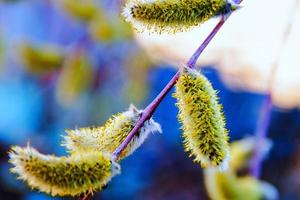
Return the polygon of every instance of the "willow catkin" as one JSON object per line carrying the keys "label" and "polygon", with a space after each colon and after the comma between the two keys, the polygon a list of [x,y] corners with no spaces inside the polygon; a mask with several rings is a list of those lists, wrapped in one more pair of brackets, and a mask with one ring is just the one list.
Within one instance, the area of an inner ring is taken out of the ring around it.
{"label": "willow catkin", "polygon": [[[91,127],[81,128],[74,130],[66,130],[67,134],[64,138],[63,146],[67,148],[70,153],[81,151],[85,151],[94,150],[105,152],[110,154],[114,152],[119,145],[123,142],[133,128],[139,118],[142,111],[136,109],[132,104],[128,111],[114,115],[101,127]],[[123,158],[128,156],[136,150],[146,139],[150,133],[157,132],[161,132],[161,126],[152,119],[150,119],[145,122],[143,126],[131,141],[121,154],[119,159],[123,159]]]}
{"label": "willow catkin", "polygon": [[268,183],[254,178],[249,176],[239,177],[233,174],[224,172],[217,172],[212,169],[206,169],[204,175],[204,181],[208,195],[211,200],[264,200],[262,199],[269,200],[275,200],[278,196],[277,191],[275,187]]}
{"label": "willow catkin", "polygon": [[[231,158],[228,170],[220,172],[214,169],[204,169],[204,181],[207,192],[210,199],[215,200],[260,200],[264,199],[269,200],[274,200],[278,198],[278,193],[275,187],[268,183],[254,178],[249,176],[238,176],[238,172],[248,166],[254,151],[256,141],[254,137],[250,137],[234,142],[230,144],[231,150]],[[267,139],[263,141],[264,144],[263,155],[266,155],[269,150],[271,146],[271,141]]]}
{"label": "willow catkin", "polygon": [[179,113],[178,116],[179,120],[182,124],[184,143],[185,150],[190,152],[190,155],[195,157],[193,161],[200,163],[202,167],[211,167],[226,168],[229,156],[228,135],[226,128],[221,106],[218,102],[218,97],[210,82],[198,71],[190,69],[186,69],[186,71],[182,72],[176,85],[176,90],[174,94],[177,100],[177,105],[179,109]]}
{"label": "willow catkin", "polygon": [[[231,156],[230,157],[232,158],[229,163],[230,169],[234,171],[238,171],[239,170],[244,169],[249,166],[250,163],[252,158],[255,151],[257,140],[255,137],[247,137],[240,140],[232,142],[230,145],[231,152]],[[272,141],[269,139],[263,139],[265,140],[261,140],[262,144],[262,148],[260,152],[262,158],[264,158],[269,152],[272,146]]]}
{"label": "willow catkin", "polygon": [[34,74],[44,74],[60,69],[62,65],[64,58],[64,56],[62,52],[60,52],[60,49],[48,46],[49,47],[39,47],[29,44],[23,44],[20,48],[20,55],[22,59],[25,69]]}
{"label": "willow catkin", "polygon": [[24,148],[14,146],[9,153],[10,158],[9,162],[15,166],[11,170],[11,172],[17,174],[19,179],[26,181],[30,187],[55,196],[76,196],[93,192],[98,191],[109,182],[112,177],[120,173],[120,165],[111,160],[111,156],[103,153],[94,151],[83,154],[74,154],[69,157],[57,157],[50,155],[43,155],[33,148],[28,146]]}
{"label": "willow catkin", "polygon": [[67,13],[73,17],[80,20],[84,21],[89,22],[96,16],[98,12],[101,12],[98,8],[96,3],[92,0],[75,0],[77,1],[71,0],[62,0],[58,1]]}
{"label": "willow catkin", "polygon": [[158,32],[173,32],[182,31],[187,29],[193,26],[196,26],[210,19],[211,18],[219,15],[228,13],[238,8],[235,3],[224,0],[129,0],[125,6],[123,10],[123,15],[127,21],[132,23],[134,27],[140,30],[146,29]]}

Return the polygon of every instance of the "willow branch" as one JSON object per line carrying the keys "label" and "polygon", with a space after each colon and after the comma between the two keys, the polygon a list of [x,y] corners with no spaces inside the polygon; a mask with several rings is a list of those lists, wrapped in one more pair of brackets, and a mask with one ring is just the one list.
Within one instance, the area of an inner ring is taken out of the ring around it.
{"label": "willow branch", "polygon": [[[131,131],[127,137],[113,153],[113,157],[116,161],[120,155],[130,142],[133,139],[134,135],[138,133],[139,129],[143,126],[144,122],[150,119],[157,108],[160,104],[161,102],[171,89],[176,83],[178,79],[180,74],[180,70],[177,71],[177,72],[169,82],[157,96],[144,110],[141,116],[134,127]],[[223,16],[214,28],[209,34],[203,42],[198,48],[192,56],[187,63],[187,67],[194,68],[196,62],[202,53],[211,41],[221,28],[225,22],[231,14],[230,12],[228,15]]]}
{"label": "willow branch", "polygon": [[[180,74],[180,70],[177,71],[177,72],[162,90],[156,97],[144,110],[141,115],[139,119],[127,137],[113,153],[113,160],[117,160],[123,151],[138,132],[145,122],[151,118],[157,108],[168,93],[171,89],[176,83],[178,79]],[[231,13],[228,14],[223,16],[217,24],[209,34],[203,42],[194,53],[187,63],[187,67],[194,68],[196,62],[202,53],[208,45],[210,42],[219,31],[231,14]],[[244,0],[234,0],[235,4],[239,4]],[[91,195],[87,196],[86,196],[84,200],[88,200],[91,199]]]}

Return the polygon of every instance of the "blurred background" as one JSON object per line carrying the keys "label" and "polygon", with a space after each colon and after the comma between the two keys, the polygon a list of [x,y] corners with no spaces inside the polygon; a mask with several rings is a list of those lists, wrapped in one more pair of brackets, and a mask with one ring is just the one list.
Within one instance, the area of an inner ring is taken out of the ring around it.
{"label": "blurred background", "polygon": [[[134,33],[129,24],[125,23],[119,14],[122,3],[118,0],[0,0],[0,195],[0,199],[28,200],[45,199],[57,199],[32,190],[10,173],[7,153],[11,145],[25,146],[28,142],[43,153],[67,155],[60,143],[65,129],[102,124],[114,113],[125,111],[131,102],[141,109],[147,105],[160,91],[175,73],[178,66],[187,61],[188,57],[180,54],[192,53],[202,37],[197,37],[198,29],[186,34],[155,36]],[[240,17],[233,16],[225,27],[232,32],[226,34],[226,29],[222,30],[219,36],[203,57],[202,71],[210,80],[219,93],[220,100],[223,105],[230,136],[232,141],[254,134],[256,129],[270,74],[275,64],[280,75],[272,92],[276,99],[273,107],[268,135],[273,140],[273,147],[263,166],[262,178],[276,186],[282,200],[300,199],[300,113],[299,60],[286,57],[297,54],[299,46],[299,20],[296,16],[289,17],[295,1],[289,0],[283,3],[273,0],[279,4],[269,8],[270,12],[277,13],[280,5],[282,16],[278,22],[267,27],[262,25],[266,17],[259,22],[253,23],[253,10],[248,10],[246,5],[239,12]],[[180,125],[176,120],[177,110],[174,99],[169,93],[153,116],[162,126],[163,134],[152,135],[136,153],[122,161],[122,174],[114,178],[105,190],[96,194],[94,199],[109,200],[123,199],[150,200],[203,200],[208,199],[203,183],[202,170],[183,152]],[[248,34],[253,34],[234,22],[234,18],[241,20],[252,30],[266,32],[261,28],[268,28],[274,37],[262,34],[252,40],[250,36],[240,32],[242,30]],[[262,7],[256,8],[258,1],[252,0],[249,8],[258,10]],[[232,42],[230,36],[235,37],[239,42]],[[250,17],[245,15],[243,20],[243,13],[251,13]],[[174,44],[175,38],[179,45]],[[171,51],[170,46],[177,51]],[[266,45],[267,37],[270,41]]]}

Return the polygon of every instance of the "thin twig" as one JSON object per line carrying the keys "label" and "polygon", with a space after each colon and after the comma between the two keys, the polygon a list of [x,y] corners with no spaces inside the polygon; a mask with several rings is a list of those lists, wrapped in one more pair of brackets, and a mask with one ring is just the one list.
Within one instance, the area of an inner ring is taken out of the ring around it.
{"label": "thin twig", "polygon": [[260,116],[258,121],[257,128],[255,135],[256,146],[253,155],[250,168],[250,174],[254,177],[258,179],[260,177],[261,169],[262,156],[261,152],[263,147],[264,141],[267,136],[268,130],[270,123],[271,116],[272,104],[271,94],[268,94],[265,98],[262,106]]}
{"label": "thin twig", "polygon": [[276,62],[272,67],[271,73],[268,84],[268,92],[264,99],[264,101],[261,107],[260,114],[257,124],[255,134],[255,141],[256,141],[253,155],[251,159],[250,164],[249,171],[251,175],[257,179],[259,179],[261,172],[263,156],[262,153],[264,141],[267,137],[270,124],[271,120],[272,109],[273,105],[272,100],[272,90],[274,83],[275,77],[278,67],[278,63]]}
{"label": "thin twig", "polygon": [[257,128],[255,134],[256,139],[256,143],[250,165],[249,170],[250,174],[254,177],[258,179],[260,177],[261,173],[262,163],[263,159],[262,154],[263,145],[264,141],[267,137],[271,119],[271,113],[273,105],[272,100],[272,93],[276,76],[276,73],[278,69],[278,64],[280,56],[288,38],[291,33],[292,24],[292,20],[297,12],[297,10],[296,10],[298,2],[296,0],[295,4],[294,9],[290,14],[292,15],[288,18],[290,19],[287,25],[285,30],[283,39],[282,39],[280,51],[278,51],[277,59],[275,61],[272,67],[268,84],[268,92],[265,98],[261,108],[261,113],[257,124]]}

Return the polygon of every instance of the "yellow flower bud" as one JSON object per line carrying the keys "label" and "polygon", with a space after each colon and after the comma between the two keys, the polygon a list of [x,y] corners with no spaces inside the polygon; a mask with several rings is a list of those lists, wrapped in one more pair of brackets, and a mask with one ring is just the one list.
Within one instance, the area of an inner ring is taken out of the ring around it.
{"label": "yellow flower bud", "polygon": [[33,188],[52,195],[55,196],[76,196],[100,190],[104,186],[109,182],[111,178],[120,172],[120,166],[112,160],[110,156],[101,152],[92,151],[81,154],[80,153],[74,154],[69,157],[56,157],[52,155],[43,155],[33,148],[29,147],[23,148],[16,146],[9,151],[10,161],[14,166],[11,170],[12,173],[18,174],[19,178],[25,181]]}
{"label": "yellow flower bud", "polygon": [[185,150],[190,152],[191,156],[195,157],[194,161],[200,163],[202,167],[217,167],[220,169],[226,168],[229,155],[228,136],[228,132],[225,127],[225,122],[221,106],[218,102],[218,98],[215,90],[205,76],[195,70],[190,69],[186,69],[186,71],[182,72],[176,85],[176,91],[173,97],[177,98],[177,105],[179,109],[178,119],[182,124]]}

